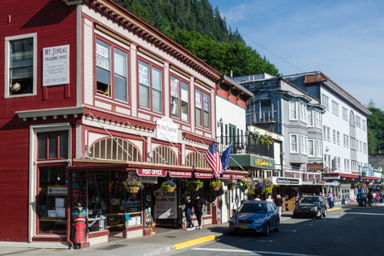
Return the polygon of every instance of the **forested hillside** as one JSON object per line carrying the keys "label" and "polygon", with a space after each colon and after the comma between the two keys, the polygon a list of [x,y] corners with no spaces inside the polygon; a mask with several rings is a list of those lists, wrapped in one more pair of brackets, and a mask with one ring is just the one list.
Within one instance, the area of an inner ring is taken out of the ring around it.
{"label": "forested hillside", "polygon": [[229,27],[217,8],[213,8],[208,0],[113,0],[160,31],[165,34],[200,58],[218,71],[229,76],[231,68],[233,71],[233,75],[238,76],[266,72],[276,76],[279,75],[277,68],[266,59],[261,57],[256,51],[249,46],[246,46],[243,39],[237,29],[233,30]]}

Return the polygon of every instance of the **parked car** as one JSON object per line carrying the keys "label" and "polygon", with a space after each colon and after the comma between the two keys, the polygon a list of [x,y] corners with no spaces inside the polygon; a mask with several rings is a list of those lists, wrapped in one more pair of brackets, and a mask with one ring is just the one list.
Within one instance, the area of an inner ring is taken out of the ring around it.
{"label": "parked car", "polygon": [[279,213],[274,203],[272,202],[249,201],[245,201],[240,207],[237,212],[233,215],[229,223],[229,229],[231,234],[238,232],[243,232],[264,233],[267,237],[273,229],[277,232],[280,230],[280,222]]}
{"label": "parked car", "polygon": [[309,216],[318,218],[325,217],[326,217],[327,213],[327,208],[326,201],[321,197],[323,196],[303,196],[296,204],[293,214],[293,217]]}

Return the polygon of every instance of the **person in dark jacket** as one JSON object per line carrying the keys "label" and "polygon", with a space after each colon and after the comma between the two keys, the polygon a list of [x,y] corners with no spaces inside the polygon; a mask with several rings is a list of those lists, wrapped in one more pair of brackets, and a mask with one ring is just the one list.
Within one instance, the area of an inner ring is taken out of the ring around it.
{"label": "person in dark jacket", "polygon": [[280,194],[277,194],[275,201],[275,204],[279,211],[279,218],[281,218],[282,208],[282,204],[283,204]]}
{"label": "person in dark jacket", "polygon": [[187,226],[186,230],[189,231],[193,230],[195,229],[194,225],[192,221],[193,213],[194,215],[193,209],[194,205],[192,200],[191,200],[190,196],[186,196],[186,210],[185,208],[187,221]]}
{"label": "person in dark jacket", "polygon": [[368,201],[368,205],[371,206],[372,205],[372,201],[373,197],[372,192],[369,192],[367,196]]}
{"label": "person in dark jacket", "polygon": [[205,205],[205,200],[201,198],[199,193],[197,193],[195,194],[194,207],[196,216],[198,221],[198,225],[200,225],[195,229],[202,229],[202,218]]}

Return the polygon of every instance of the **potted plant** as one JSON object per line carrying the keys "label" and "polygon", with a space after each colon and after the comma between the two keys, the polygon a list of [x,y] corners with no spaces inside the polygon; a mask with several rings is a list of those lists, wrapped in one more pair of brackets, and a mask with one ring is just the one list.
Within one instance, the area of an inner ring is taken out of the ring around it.
{"label": "potted plant", "polygon": [[261,193],[267,192],[265,193],[271,194],[273,188],[273,184],[272,181],[266,178],[262,178],[264,179],[260,179],[257,183],[257,186],[261,189]]}
{"label": "potted plant", "polygon": [[250,189],[251,188],[251,184],[252,184],[251,180],[250,180],[246,178],[245,178],[240,181],[241,185],[242,186],[246,189]]}
{"label": "potted plant", "polygon": [[270,135],[264,134],[266,135],[262,135],[260,138],[260,140],[263,146],[266,143],[268,150],[269,148],[269,146],[273,143],[273,139]]}
{"label": "potted plant", "polygon": [[253,139],[257,141],[258,139],[259,141],[260,136],[261,135],[257,132],[252,132],[251,135]]}
{"label": "potted plant", "polygon": [[187,181],[187,187],[191,190],[197,191],[201,188],[203,187],[203,182],[200,181],[200,180],[197,180],[193,181]]}
{"label": "potted plant", "polygon": [[124,186],[128,192],[134,194],[138,193],[139,190],[144,188],[143,184],[135,177],[131,175],[124,183]]}
{"label": "potted plant", "polygon": [[236,188],[237,180],[233,179],[229,181],[228,184],[229,190],[234,190]]}
{"label": "potted plant", "polygon": [[220,190],[220,189],[222,185],[222,181],[217,179],[214,180],[210,182],[210,186],[212,187],[214,191],[216,191]]}
{"label": "potted plant", "polygon": [[358,184],[356,185],[358,189],[363,189],[364,185],[363,183],[359,182],[360,183],[356,183]]}
{"label": "potted plant", "polygon": [[174,192],[174,191],[177,187],[177,185],[171,180],[166,180],[166,181],[162,183],[161,188],[163,191],[168,192]]}

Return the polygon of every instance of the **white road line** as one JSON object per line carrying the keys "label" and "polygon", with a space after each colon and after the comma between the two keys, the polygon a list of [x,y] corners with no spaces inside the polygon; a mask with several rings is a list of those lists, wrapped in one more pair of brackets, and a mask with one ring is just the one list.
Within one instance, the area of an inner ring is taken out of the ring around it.
{"label": "white road line", "polygon": [[272,242],[272,240],[255,240],[258,242]]}
{"label": "white road line", "polygon": [[206,248],[194,248],[190,250],[199,251],[207,251],[224,252],[243,253],[250,253],[263,254],[278,255],[297,256],[314,256],[316,255],[306,254],[287,253],[282,252],[278,252],[260,251],[246,250],[232,249]]}
{"label": "white road line", "polygon": [[296,232],[296,230],[284,230],[282,231],[289,232]]}

